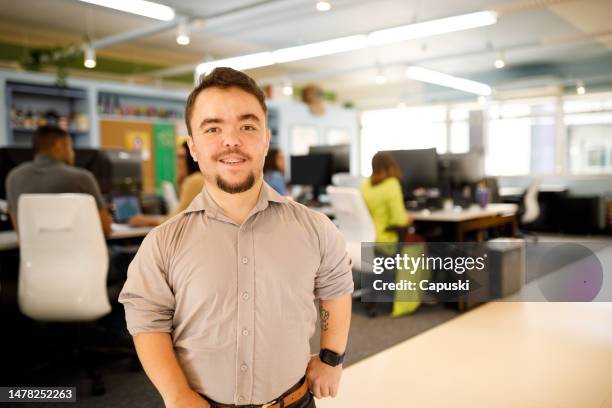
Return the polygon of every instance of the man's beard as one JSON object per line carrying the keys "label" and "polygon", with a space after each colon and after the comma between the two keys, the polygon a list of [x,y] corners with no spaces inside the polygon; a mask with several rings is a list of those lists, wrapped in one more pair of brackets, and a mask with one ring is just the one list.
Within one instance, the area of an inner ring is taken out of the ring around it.
{"label": "man's beard", "polygon": [[253,172],[251,172],[244,181],[238,184],[231,184],[224,180],[221,176],[217,175],[216,178],[216,183],[219,188],[223,191],[230,194],[242,193],[252,188],[255,182],[255,176]]}

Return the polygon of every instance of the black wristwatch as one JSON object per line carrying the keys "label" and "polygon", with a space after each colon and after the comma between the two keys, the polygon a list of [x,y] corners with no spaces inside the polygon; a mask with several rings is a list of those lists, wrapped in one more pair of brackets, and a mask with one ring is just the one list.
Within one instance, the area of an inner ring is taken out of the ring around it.
{"label": "black wristwatch", "polygon": [[328,349],[321,349],[319,354],[320,360],[324,363],[334,367],[338,365],[343,363],[346,353],[340,355],[337,353]]}

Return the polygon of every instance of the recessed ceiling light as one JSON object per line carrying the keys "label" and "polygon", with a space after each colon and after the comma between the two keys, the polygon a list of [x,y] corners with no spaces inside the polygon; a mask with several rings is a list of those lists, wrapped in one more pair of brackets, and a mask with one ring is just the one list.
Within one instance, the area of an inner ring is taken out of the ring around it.
{"label": "recessed ceiling light", "polygon": [[331,9],[331,5],[329,1],[328,1],[320,0],[322,1],[317,1],[316,5],[316,9],[323,12],[328,11]]}

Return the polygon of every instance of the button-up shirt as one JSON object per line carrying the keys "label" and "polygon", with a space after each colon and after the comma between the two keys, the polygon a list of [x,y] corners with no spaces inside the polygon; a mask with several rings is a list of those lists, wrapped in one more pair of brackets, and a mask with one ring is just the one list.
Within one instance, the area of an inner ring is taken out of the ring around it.
{"label": "button-up shirt", "polygon": [[119,299],[124,304],[128,329],[132,335],[149,332],[171,332],[177,358],[192,388],[218,402],[229,404],[261,404],[271,401],[293,385],[304,375],[310,355],[309,340],[314,333],[317,319],[315,299],[333,299],[352,292],[353,284],[350,263],[343,238],[335,226],[326,216],[280,196],[264,182],[256,205],[242,224],[238,225],[227,217],[205,189],[196,197],[185,211],[152,230],[144,240],[128,271],[128,277]]}

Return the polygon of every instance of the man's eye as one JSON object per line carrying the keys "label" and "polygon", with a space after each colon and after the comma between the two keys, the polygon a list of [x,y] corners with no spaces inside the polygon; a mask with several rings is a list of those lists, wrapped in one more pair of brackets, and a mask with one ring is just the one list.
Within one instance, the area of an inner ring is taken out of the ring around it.
{"label": "man's eye", "polygon": [[251,131],[256,130],[256,127],[255,127],[251,125],[244,125],[243,128],[243,130]]}
{"label": "man's eye", "polygon": [[206,133],[214,133],[218,132],[219,128],[216,127],[212,127],[207,129],[203,132]]}

